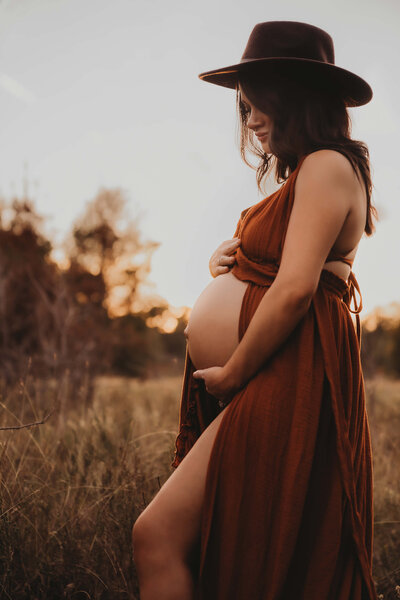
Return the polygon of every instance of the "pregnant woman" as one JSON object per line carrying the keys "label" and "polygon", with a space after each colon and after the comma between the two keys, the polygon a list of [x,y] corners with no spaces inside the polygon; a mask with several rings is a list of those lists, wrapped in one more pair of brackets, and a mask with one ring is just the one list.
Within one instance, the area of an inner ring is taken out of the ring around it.
{"label": "pregnant woman", "polygon": [[372,91],[366,80],[334,64],[334,42],[328,33],[313,25],[292,21],[274,21],[257,24],[252,31],[240,63],[200,74],[201,80],[235,89],[240,121],[240,151],[247,165],[246,148],[258,155],[257,184],[274,168],[279,190],[241,212],[233,238],[222,243],[210,258],[211,280],[194,305],[186,331],[187,349],[173,472],[133,526],[133,555],[143,600],[373,600],[377,598],[372,575],[372,544],[373,532],[371,447],[360,354],[362,297],[351,266],[362,234],[371,235],[374,229],[368,146],[351,138],[348,108],[364,105],[372,99]]}

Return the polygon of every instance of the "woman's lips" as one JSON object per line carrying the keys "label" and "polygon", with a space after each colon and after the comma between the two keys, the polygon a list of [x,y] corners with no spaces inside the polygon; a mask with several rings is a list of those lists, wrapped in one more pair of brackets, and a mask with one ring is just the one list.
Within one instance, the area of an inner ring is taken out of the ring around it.
{"label": "woman's lips", "polygon": [[262,135],[256,134],[259,140],[262,141],[268,136],[268,133]]}

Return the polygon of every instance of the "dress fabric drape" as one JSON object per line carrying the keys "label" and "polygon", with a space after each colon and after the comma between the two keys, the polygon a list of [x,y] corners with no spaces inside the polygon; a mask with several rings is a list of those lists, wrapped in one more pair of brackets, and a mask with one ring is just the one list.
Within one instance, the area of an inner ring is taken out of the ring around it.
{"label": "dress fabric drape", "polygon": [[[307,312],[288,337],[244,387],[235,394],[226,408],[212,447],[207,473],[201,527],[195,600],[368,600],[377,600],[372,574],[373,511],[371,446],[360,353],[361,332],[356,292],[362,297],[352,270],[348,281],[323,268],[317,290]],[[293,202],[296,177],[305,155],[282,187],[266,198],[242,212],[234,234],[242,239],[232,271],[238,278],[248,283],[242,302],[239,323],[239,341],[243,336],[260,301],[277,274],[287,226]],[[204,430],[221,410],[216,399],[206,391],[203,380],[193,378],[194,367],[187,350],[182,388],[179,429],[172,466],[177,467]],[[326,260],[339,259],[333,249]],[[351,314],[355,314],[356,328]]]}

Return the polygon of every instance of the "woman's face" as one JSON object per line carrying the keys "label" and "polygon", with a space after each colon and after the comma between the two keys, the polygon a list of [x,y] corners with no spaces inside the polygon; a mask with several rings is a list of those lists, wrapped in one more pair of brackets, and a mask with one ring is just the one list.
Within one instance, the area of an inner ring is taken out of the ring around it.
{"label": "woman's face", "polygon": [[268,137],[272,121],[267,115],[254,106],[246,96],[239,82],[240,98],[248,112],[247,127],[255,132],[265,153],[271,153],[268,142]]}

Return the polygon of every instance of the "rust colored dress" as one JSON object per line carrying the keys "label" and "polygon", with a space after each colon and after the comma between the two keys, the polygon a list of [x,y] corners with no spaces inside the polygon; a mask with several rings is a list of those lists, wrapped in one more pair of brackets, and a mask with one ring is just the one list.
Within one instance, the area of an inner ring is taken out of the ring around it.
{"label": "rust colored dress", "polygon": [[[198,559],[196,600],[377,600],[372,571],[373,510],[371,445],[360,356],[361,333],[359,313],[362,307],[360,290],[352,270],[348,282],[324,268],[309,309],[288,337],[244,387],[235,394],[226,409],[213,444],[207,472]],[[294,183],[304,155],[287,180],[276,192],[242,212],[234,234],[241,238],[233,268],[235,276],[248,283],[242,302],[239,323],[239,341],[243,336],[258,305],[277,273],[294,196]],[[177,467],[199,436],[220,411],[217,399],[207,392],[203,380],[193,378],[194,367],[187,350],[182,390],[179,429],[172,466]],[[349,260],[332,251],[326,260]],[[355,289],[361,300],[357,306]],[[355,313],[356,329],[351,314]]]}

